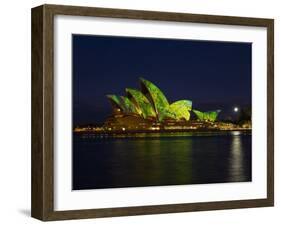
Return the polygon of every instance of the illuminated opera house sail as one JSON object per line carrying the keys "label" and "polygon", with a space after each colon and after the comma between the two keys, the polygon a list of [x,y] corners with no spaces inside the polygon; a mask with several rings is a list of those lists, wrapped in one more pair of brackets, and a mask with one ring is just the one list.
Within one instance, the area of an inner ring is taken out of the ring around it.
{"label": "illuminated opera house sail", "polygon": [[105,125],[110,125],[121,126],[125,128],[129,128],[133,126],[137,129],[139,125],[143,125],[143,128],[156,124],[162,124],[166,122],[175,123],[180,122],[184,123],[190,120],[191,112],[192,110],[198,121],[213,122],[217,119],[218,114],[220,110],[205,112],[192,109],[192,100],[180,100],[170,103],[162,91],[154,84],[146,79],[140,78],[140,90],[130,88],[126,88],[125,91],[126,95],[122,96],[116,95],[107,95],[113,109],[113,116],[106,121]]}

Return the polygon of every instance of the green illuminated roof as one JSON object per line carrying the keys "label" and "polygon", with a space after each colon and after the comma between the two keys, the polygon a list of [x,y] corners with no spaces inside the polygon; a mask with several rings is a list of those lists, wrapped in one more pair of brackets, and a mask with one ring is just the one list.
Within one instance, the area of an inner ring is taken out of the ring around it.
{"label": "green illuminated roof", "polygon": [[127,88],[126,91],[130,99],[135,105],[139,114],[144,118],[152,117],[155,118],[156,116],[156,114],[151,104],[145,95],[141,92],[137,90],[129,88]]}
{"label": "green illuminated roof", "polygon": [[122,99],[125,107],[126,109],[126,113],[135,113],[137,114],[138,112],[135,105],[134,105],[128,97],[122,96],[121,97]]}
{"label": "green illuminated roof", "polygon": [[192,108],[192,101],[188,100],[180,100],[173,103],[169,106],[170,111],[174,113],[175,115],[175,119],[179,120],[180,119],[184,119],[188,121],[190,118],[190,111]]}
{"label": "green illuminated roof", "polygon": [[123,109],[122,98],[120,96],[116,95],[107,95],[107,97],[111,103],[113,107],[118,108],[121,110],[125,110]]}
{"label": "green illuminated roof", "polygon": [[151,101],[156,113],[158,118],[160,121],[167,116],[170,115],[169,108],[169,103],[162,91],[155,85],[151,82],[142,78],[140,78],[142,91],[144,94],[148,96]]}
{"label": "green illuminated roof", "polygon": [[[192,101],[188,100],[180,100],[173,102],[175,103],[170,104],[165,96],[161,90],[155,85],[151,82],[145,79],[140,78],[141,87],[141,91],[135,89],[127,88],[126,90],[127,96],[107,95],[108,98],[112,104],[113,108],[118,108],[122,113],[127,114],[133,113],[145,119],[150,118],[156,118],[160,122],[166,119],[170,119],[181,120],[183,119],[187,121],[190,120],[190,112],[192,109]],[[204,121],[210,121],[212,122],[216,120],[220,110],[213,111],[203,112],[197,110],[193,110],[198,119]]]}
{"label": "green illuminated roof", "polygon": [[126,113],[138,113],[136,108],[134,104],[132,103],[128,97],[121,96],[115,95],[107,95],[108,99],[109,99],[113,106],[113,107],[118,108],[123,112]]}
{"label": "green illuminated roof", "polygon": [[206,112],[202,112],[197,110],[193,110],[193,111],[197,117],[199,119],[197,120],[204,121],[209,121],[213,122],[216,121],[217,117],[221,110],[210,111]]}

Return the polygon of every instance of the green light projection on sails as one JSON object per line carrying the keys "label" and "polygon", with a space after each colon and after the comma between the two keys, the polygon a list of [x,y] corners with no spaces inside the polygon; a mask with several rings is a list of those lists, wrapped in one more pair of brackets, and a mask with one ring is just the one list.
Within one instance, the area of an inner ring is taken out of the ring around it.
{"label": "green light projection on sails", "polygon": [[135,106],[130,100],[128,97],[121,96],[115,95],[107,95],[108,98],[114,107],[119,109],[124,113],[133,113],[138,114],[137,110]]}
{"label": "green light projection on sails", "polygon": [[[126,92],[127,96],[107,95],[114,109],[118,109],[124,114],[134,114],[139,116],[145,119],[153,119],[159,122],[161,122],[167,119],[180,120],[190,120],[190,112],[192,109],[192,101],[188,100],[178,100],[171,104],[170,105],[167,99],[163,93],[156,85],[149,81],[140,77],[141,91],[127,87]],[[220,110],[215,111],[203,112],[197,110],[193,110],[198,119],[202,121],[210,121],[212,122],[216,120]]]}
{"label": "green light projection on sails", "polygon": [[167,115],[167,117],[171,117],[175,115],[173,113],[169,111],[169,103],[165,96],[159,88],[151,82],[143,78],[140,78],[141,84],[141,88],[143,93],[148,96],[152,103],[158,118],[160,121],[163,120]]}
{"label": "green light projection on sails", "polygon": [[217,118],[219,113],[220,113],[220,110],[213,111],[203,112],[197,110],[193,110],[193,111],[197,117],[198,120],[203,121],[208,121],[212,122],[216,121]]}
{"label": "green light projection on sails", "polygon": [[184,119],[188,121],[190,118],[190,111],[192,108],[192,101],[188,100],[180,100],[171,104],[169,108],[171,112],[173,112],[175,115],[175,119],[180,120],[180,119]]}
{"label": "green light projection on sails", "polygon": [[139,114],[144,118],[152,117],[155,118],[156,116],[156,114],[151,104],[145,95],[141,92],[137,90],[129,88],[126,88],[126,91],[130,99],[135,105]]}

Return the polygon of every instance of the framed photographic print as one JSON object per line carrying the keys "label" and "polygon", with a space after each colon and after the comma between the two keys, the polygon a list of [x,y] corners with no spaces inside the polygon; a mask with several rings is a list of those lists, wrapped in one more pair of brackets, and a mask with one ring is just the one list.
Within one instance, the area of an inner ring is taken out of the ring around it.
{"label": "framed photographic print", "polygon": [[55,220],[120,216],[210,210],[273,206],[274,202],[274,79],[274,23],[272,19],[251,18],[98,8],[51,5],[43,5],[32,9],[32,216],[45,221]]}

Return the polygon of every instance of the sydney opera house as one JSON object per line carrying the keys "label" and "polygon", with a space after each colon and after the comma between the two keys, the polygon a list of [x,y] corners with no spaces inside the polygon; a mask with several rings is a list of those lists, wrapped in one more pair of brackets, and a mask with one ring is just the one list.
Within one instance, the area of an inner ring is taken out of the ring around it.
{"label": "sydney opera house", "polygon": [[[220,110],[202,112],[198,110],[192,109],[192,101],[186,99],[180,100],[170,103],[161,90],[154,84],[146,79],[140,78],[140,90],[131,88],[126,88],[124,96],[114,95],[107,95],[113,109],[113,114],[105,121],[104,127],[108,130],[150,130],[190,128],[198,126],[201,123],[212,123],[216,120]],[[195,120],[190,121],[192,114]]]}

